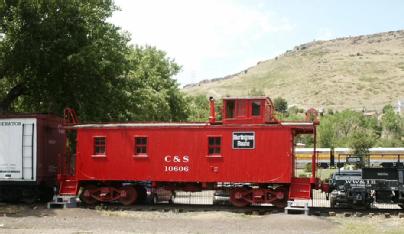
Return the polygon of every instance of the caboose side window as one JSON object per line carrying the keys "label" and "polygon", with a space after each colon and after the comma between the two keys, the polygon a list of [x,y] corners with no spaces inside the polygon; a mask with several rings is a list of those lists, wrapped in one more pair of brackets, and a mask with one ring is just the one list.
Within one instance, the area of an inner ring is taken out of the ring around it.
{"label": "caboose side window", "polygon": [[147,153],[147,145],[148,141],[147,137],[135,137],[134,139],[135,143],[134,152],[135,155],[146,155]]}
{"label": "caboose side window", "polygon": [[260,114],[261,110],[261,102],[259,101],[253,101],[252,104],[251,108],[252,112],[252,114],[251,112],[252,116],[260,116],[261,112]]}
{"label": "caboose side window", "polygon": [[208,155],[219,155],[221,152],[221,137],[208,137]]}
{"label": "caboose side window", "polygon": [[234,118],[235,106],[235,101],[233,100],[227,100],[226,103],[226,118]]}
{"label": "caboose side window", "polygon": [[94,137],[93,140],[94,150],[93,155],[105,155],[106,153],[106,137]]}

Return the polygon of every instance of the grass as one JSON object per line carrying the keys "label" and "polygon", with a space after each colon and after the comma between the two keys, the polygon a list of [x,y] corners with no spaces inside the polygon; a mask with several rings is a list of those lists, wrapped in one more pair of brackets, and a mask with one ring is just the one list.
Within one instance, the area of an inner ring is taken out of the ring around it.
{"label": "grass", "polygon": [[[200,85],[184,89],[184,92],[190,95],[203,94],[212,95],[219,99],[225,94],[233,96],[246,96],[252,88],[264,90],[266,95],[272,97],[282,96],[290,103],[306,109],[312,107],[339,110],[348,108],[357,109],[365,107],[371,109],[381,109],[384,105],[394,102],[389,92],[381,92],[381,90],[391,90],[388,86],[395,87],[394,93],[404,93],[404,87],[401,79],[391,79],[391,77],[404,77],[404,57],[395,54],[404,54],[404,31],[395,32],[396,36],[386,33],[366,36],[361,39],[361,43],[353,44],[348,42],[357,40],[356,36],[345,40],[335,40],[310,43],[305,50],[295,50],[290,53],[280,55],[275,59],[264,61],[249,70],[246,74],[242,74],[234,78]],[[373,92],[376,86],[379,90],[376,103],[373,98],[369,98],[369,94]],[[364,60],[358,60],[358,56],[348,56],[354,52],[360,52],[360,54],[369,56],[360,56]],[[326,65],[318,66],[326,60]],[[325,105],[323,100],[330,100]],[[372,44],[366,43],[373,40]],[[356,98],[351,98],[353,94]]]}
{"label": "grass", "polygon": [[[331,175],[338,169],[320,169],[320,167],[317,171],[317,175],[316,177],[320,178],[322,181],[331,177]],[[305,170],[303,169],[297,169],[296,171],[296,175],[300,177],[300,176],[311,177],[311,172],[305,172]]]}
{"label": "grass", "polygon": [[368,216],[362,217],[352,217],[348,218],[344,217],[337,217],[329,218],[333,221],[341,225],[339,229],[338,229],[336,233],[341,234],[377,234],[381,233],[394,234],[404,233],[404,224],[403,220],[397,217],[393,217],[388,219],[385,218],[381,216],[367,217]]}
{"label": "grass", "polygon": [[404,71],[404,62],[399,62],[397,65],[397,67]]}
{"label": "grass", "polygon": [[366,75],[362,75],[364,76],[359,77],[359,81],[369,82],[373,82],[377,80],[377,77]]}
{"label": "grass", "polygon": [[318,169],[317,174],[318,177],[322,180],[324,180],[330,178],[331,176],[337,169]]}

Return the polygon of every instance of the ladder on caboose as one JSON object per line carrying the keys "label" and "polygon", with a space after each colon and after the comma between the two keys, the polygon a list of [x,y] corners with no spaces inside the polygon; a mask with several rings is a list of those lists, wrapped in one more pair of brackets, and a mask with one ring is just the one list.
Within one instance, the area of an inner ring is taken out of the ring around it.
{"label": "ladder on caboose", "polygon": [[22,127],[22,153],[21,172],[21,176],[24,181],[25,177],[25,173],[24,173],[26,170],[31,172],[31,180],[35,179],[34,178],[34,131],[35,127],[34,124],[23,124]]}

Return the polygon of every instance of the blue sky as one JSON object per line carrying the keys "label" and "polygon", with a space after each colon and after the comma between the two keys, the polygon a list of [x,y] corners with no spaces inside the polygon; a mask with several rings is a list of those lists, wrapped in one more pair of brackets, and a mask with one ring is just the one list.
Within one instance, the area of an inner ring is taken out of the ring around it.
{"label": "blue sky", "polygon": [[182,72],[175,77],[181,85],[232,74],[254,65],[259,61],[272,58],[297,45],[315,40],[326,40],[341,37],[367,34],[404,29],[404,1],[348,0],[309,0],[305,1],[291,0],[241,0],[237,1],[223,0],[165,0],[114,0],[122,10],[114,14],[110,21],[132,34],[132,44],[151,45],[167,52],[168,56],[172,58],[182,66]]}

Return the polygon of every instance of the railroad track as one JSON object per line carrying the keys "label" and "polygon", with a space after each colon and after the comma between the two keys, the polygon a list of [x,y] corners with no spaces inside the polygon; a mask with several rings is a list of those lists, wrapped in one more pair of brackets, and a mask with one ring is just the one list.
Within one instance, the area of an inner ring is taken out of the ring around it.
{"label": "railroad track", "polygon": [[238,213],[258,213],[262,215],[269,213],[283,212],[283,210],[272,206],[253,206],[241,208],[234,207],[229,205],[206,205],[184,204],[167,204],[145,205],[123,206],[119,204],[106,204],[92,205],[80,204],[79,207],[81,208],[94,209],[98,209],[114,211],[148,211],[171,212],[177,213],[194,212],[203,212],[222,211]]}
{"label": "railroad track", "polygon": [[[217,205],[177,204],[166,204],[125,206],[118,204],[108,204],[88,205],[79,203],[77,208],[95,210],[116,211],[126,211],[149,212],[153,211],[158,212],[186,213],[191,212],[216,212],[220,211],[250,215],[266,215],[280,213],[284,213],[284,209],[278,208],[271,206],[251,206],[243,208],[239,208],[228,205]],[[337,208],[317,207],[310,207],[310,215],[319,216],[335,216],[335,215],[348,217],[353,216],[359,217],[364,216],[383,215],[381,216],[390,217],[397,216],[404,219],[404,210],[400,209],[379,209],[375,208],[366,210],[362,209]],[[14,204],[0,203],[0,215],[20,215],[25,212],[32,212],[32,211],[41,213],[46,208],[46,204],[42,203],[36,203],[28,205],[26,204]]]}
{"label": "railroad track", "polygon": [[[144,211],[171,212],[176,213],[199,212],[210,212],[221,211],[251,215],[264,215],[278,213],[284,213],[284,209],[271,206],[252,206],[241,208],[235,207],[228,205],[205,205],[183,204],[168,204],[146,205],[124,206],[117,204],[109,204],[87,205],[82,204],[78,207],[86,209],[104,210],[113,211]],[[382,215],[395,216],[399,215],[404,217],[404,210],[400,209],[360,209],[338,208],[316,207],[310,207],[310,215],[323,216],[327,216],[341,214],[347,217],[352,216],[363,216]]]}

